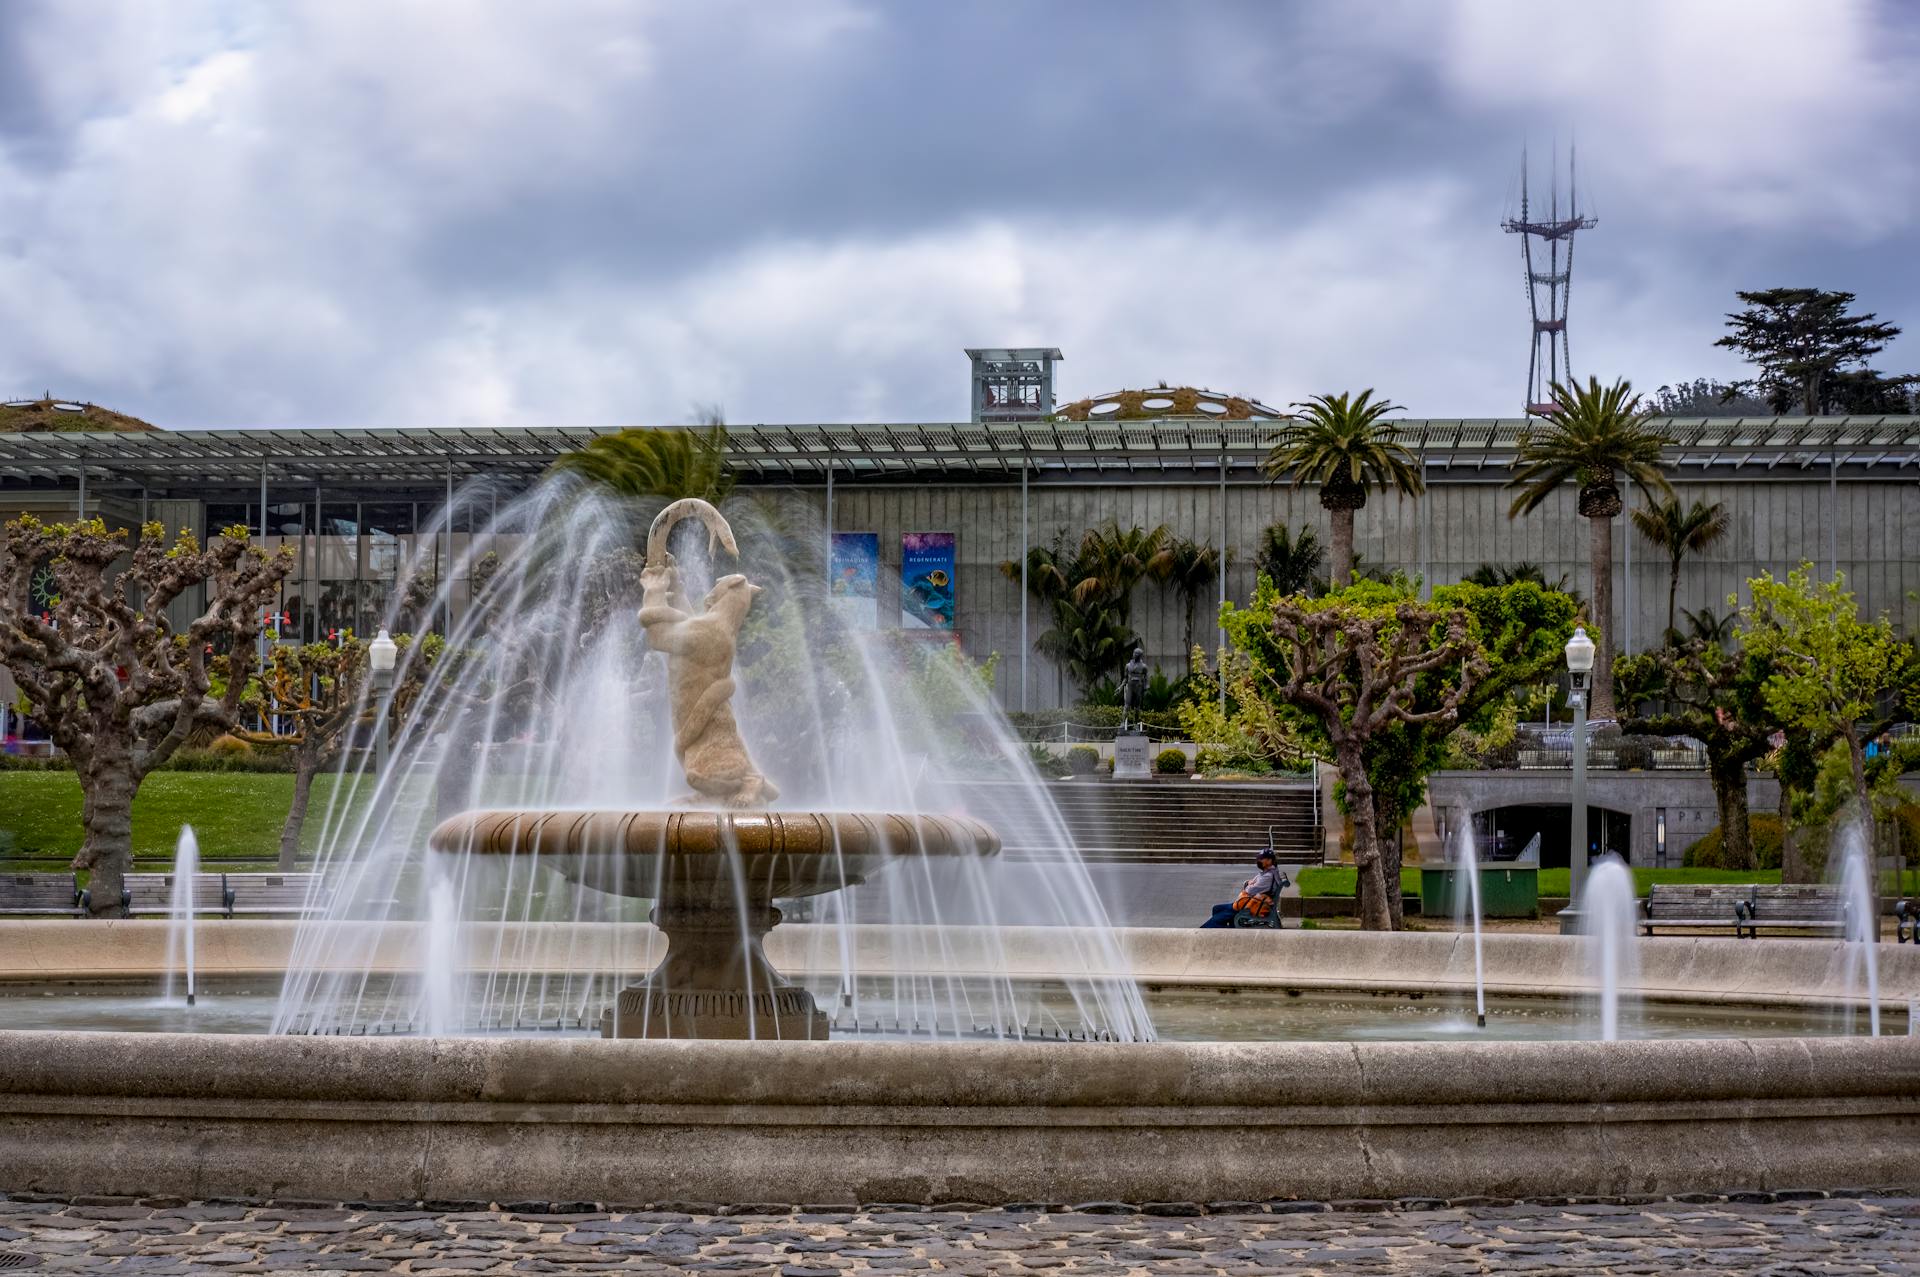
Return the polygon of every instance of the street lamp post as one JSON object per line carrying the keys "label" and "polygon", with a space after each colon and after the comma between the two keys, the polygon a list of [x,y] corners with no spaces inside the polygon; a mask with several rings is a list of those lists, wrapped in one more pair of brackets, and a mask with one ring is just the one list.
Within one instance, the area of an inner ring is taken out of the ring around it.
{"label": "street lamp post", "polygon": [[398,650],[387,629],[382,627],[368,649],[368,654],[373,690],[377,700],[375,731],[376,779],[383,779],[387,770],[390,698],[394,669]]}
{"label": "street lamp post", "polygon": [[1586,773],[1588,676],[1594,665],[1596,647],[1582,626],[1578,626],[1565,648],[1571,684],[1570,701],[1573,714],[1572,741],[1572,775],[1570,825],[1570,911],[1577,911],[1581,906],[1588,861]]}

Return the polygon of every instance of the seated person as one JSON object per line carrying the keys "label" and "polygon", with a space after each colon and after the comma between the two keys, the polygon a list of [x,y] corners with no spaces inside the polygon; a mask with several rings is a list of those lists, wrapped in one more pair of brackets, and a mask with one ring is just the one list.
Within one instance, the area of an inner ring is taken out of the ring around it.
{"label": "seated person", "polygon": [[1200,925],[1204,928],[1233,928],[1235,913],[1243,909],[1258,917],[1266,917],[1275,906],[1279,893],[1280,878],[1273,853],[1269,850],[1262,850],[1256,858],[1257,872],[1243,884],[1242,891],[1236,900],[1215,905],[1208,920]]}

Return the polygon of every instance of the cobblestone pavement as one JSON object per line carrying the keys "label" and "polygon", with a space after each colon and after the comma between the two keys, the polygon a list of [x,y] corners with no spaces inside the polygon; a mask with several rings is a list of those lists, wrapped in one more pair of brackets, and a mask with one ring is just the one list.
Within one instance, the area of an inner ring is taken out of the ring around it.
{"label": "cobblestone pavement", "polygon": [[1388,1202],[1155,1204],[1085,1203],[1075,1207],[992,1209],[960,1203],[933,1208],[889,1205],[602,1210],[589,1203],[512,1203],[487,1210],[474,1203],[353,1204],[198,1202],[153,1198],[0,1198],[0,1270],[40,1272],[219,1273],[297,1272],[498,1273],[689,1272],[824,1277],[850,1273],[1164,1274],[1582,1272],[1661,1274],[1700,1271],[1766,1274],[1920,1272],[1920,1197],[1756,1194],[1635,1202],[1509,1202],[1487,1199]]}

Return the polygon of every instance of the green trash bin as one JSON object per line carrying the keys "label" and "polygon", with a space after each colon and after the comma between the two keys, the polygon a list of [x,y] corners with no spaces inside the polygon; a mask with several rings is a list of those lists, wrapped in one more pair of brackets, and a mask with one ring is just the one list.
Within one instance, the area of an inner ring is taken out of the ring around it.
{"label": "green trash bin", "polygon": [[[1482,918],[1538,918],[1538,864],[1534,862],[1509,862],[1487,861],[1478,865]],[[1456,890],[1466,890],[1457,865],[1422,866],[1421,873],[1421,912],[1425,918],[1451,918],[1455,913]]]}

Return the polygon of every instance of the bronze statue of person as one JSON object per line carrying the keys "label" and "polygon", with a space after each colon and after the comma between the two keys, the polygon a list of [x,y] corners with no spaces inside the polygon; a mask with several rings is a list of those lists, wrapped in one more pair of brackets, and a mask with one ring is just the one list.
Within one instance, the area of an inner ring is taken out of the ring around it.
{"label": "bronze statue of person", "polygon": [[1149,675],[1149,669],[1141,647],[1136,645],[1131,658],[1124,668],[1123,685],[1123,728],[1130,724],[1139,726]]}

